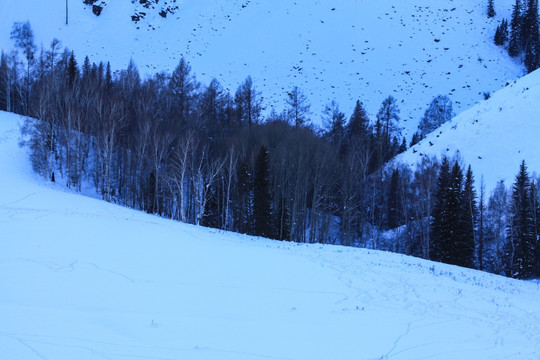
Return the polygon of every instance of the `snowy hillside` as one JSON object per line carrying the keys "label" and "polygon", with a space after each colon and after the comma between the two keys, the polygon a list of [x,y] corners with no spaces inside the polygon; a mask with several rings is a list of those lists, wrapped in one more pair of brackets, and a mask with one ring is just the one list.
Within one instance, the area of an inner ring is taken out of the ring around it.
{"label": "snowy hillside", "polygon": [[478,185],[483,174],[488,192],[495,187],[497,181],[504,180],[507,187],[512,184],[519,169],[520,161],[525,160],[530,171],[540,172],[540,147],[538,139],[540,132],[540,109],[539,105],[540,93],[540,71],[535,71],[493,94],[487,101],[483,101],[470,109],[462,113],[427,136],[424,140],[396,158],[396,162],[402,162],[412,167],[424,156],[441,156],[446,155],[451,157],[458,153],[465,163],[471,165]]}
{"label": "snowy hillside", "polygon": [[166,220],[67,192],[57,185],[44,183],[31,172],[25,150],[17,147],[19,116],[0,112],[0,346],[2,359],[44,359],[236,359],[532,359],[540,357],[540,285],[394,254],[343,247],[286,243],[209,230]]}
{"label": "snowy hillside", "polygon": [[[522,75],[523,69],[492,43],[492,38],[498,21],[503,17],[508,17],[513,0],[496,1],[497,18],[489,20],[485,15],[485,2],[466,0],[416,0],[399,2],[388,0],[372,1],[360,0],[336,2],[329,0],[309,1],[213,0],[179,1],[177,10],[163,19],[158,13],[163,2],[153,10],[142,8],[138,1],[108,1],[100,16],[96,17],[80,0],[69,0],[70,24],[65,26],[65,1],[2,0],[0,7],[0,48],[12,49],[9,33],[14,21],[30,20],[36,36],[37,44],[49,45],[53,37],[60,39],[64,45],[76,51],[80,63],[86,54],[94,61],[110,61],[115,69],[126,67],[131,56],[142,72],[148,74],[164,70],[172,71],[182,55],[190,62],[199,79],[207,84],[214,77],[233,92],[248,75],[252,76],[255,86],[261,91],[267,105],[281,112],[288,92],[296,85],[304,92],[312,104],[313,120],[318,124],[325,104],[335,99],[349,116],[357,99],[364,102],[369,113],[374,116],[383,100],[390,94],[398,99],[409,138],[428,104],[437,95],[448,95],[453,100],[456,114],[483,98],[483,93],[498,90],[509,80],[513,80]],[[148,15],[136,24],[130,16],[144,10]]]}

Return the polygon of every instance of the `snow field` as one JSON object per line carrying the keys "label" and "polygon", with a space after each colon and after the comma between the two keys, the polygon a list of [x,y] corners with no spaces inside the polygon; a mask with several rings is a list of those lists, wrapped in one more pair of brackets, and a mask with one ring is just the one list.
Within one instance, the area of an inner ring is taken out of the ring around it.
{"label": "snow field", "polygon": [[202,228],[163,219],[69,192],[60,185],[46,183],[31,172],[25,149],[17,148],[19,116],[0,112],[0,295],[0,347],[2,356],[11,359],[248,359],[479,359],[534,359],[540,356],[540,290],[538,282],[525,282],[395,254],[343,247],[286,243]]}

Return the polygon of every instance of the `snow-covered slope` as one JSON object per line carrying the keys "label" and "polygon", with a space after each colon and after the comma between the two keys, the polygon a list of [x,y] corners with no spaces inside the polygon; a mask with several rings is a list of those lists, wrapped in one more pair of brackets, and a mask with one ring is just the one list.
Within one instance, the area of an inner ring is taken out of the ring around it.
{"label": "snow-covered slope", "polygon": [[17,147],[19,116],[0,112],[0,358],[21,360],[122,359],[517,359],[540,358],[540,289],[538,283],[525,282],[388,253],[333,246],[291,244],[205,229],[166,220],[67,192],[57,185],[44,183],[31,172],[25,150]]}
{"label": "snow-covered slope", "polygon": [[462,113],[427,136],[424,140],[396,158],[395,161],[405,163],[412,167],[424,156],[434,156],[440,157],[446,155],[452,158],[456,153],[463,159],[464,163],[472,165],[478,187],[482,175],[488,192],[495,187],[497,181],[504,180],[507,187],[512,184],[515,176],[518,172],[521,161],[525,160],[530,170],[540,173],[540,71],[535,71],[493,94],[490,99],[481,102],[470,109]]}
{"label": "snow-covered slope", "polygon": [[492,39],[497,22],[503,17],[508,17],[513,0],[496,1],[498,16],[494,19],[487,19],[485,1],[457,0],[415,0],[405,1],[383,0],[374,1],[362,0],[339,1],[191,0],[178,1],[179,9],[165,19],[158,15],[160,5],[154,10],[142,9],[148,13],[145,19],[137,23],[131,22],[131,16],[142,8],[139,2],[110,0],[100,16],[96,17],[80,0],[69,0],[70,24],[65,26],[65,0],[1,0],[0,5],[0,48],[13,48],[9,36],[12,22],[30,20],[38,43],[47,47],[54,36],[76,52],[80,62],[86,54],[94,61],[110,61],[114,69],[125,68],[131,56],[145,74],[174,69],[182,55],[191,63],[199,79],[207,84],[214,76],[232,91],[250,74],[265,99],[265,104],[279,111],[284,107],[287,91],[298,85],[312,103],[313,122],[320,123],[320,115],[326,103],[336,100],[349,115],[357,98],[364,102],[373,117],[383,100],[390,94],[399,100],[404,125],[410,136],[431,100],[437,95],[449,95],[454,102],[456,113],[466,109],[482,98],[484,92],[494,91],[522,75],[523,69],[492,43]]}

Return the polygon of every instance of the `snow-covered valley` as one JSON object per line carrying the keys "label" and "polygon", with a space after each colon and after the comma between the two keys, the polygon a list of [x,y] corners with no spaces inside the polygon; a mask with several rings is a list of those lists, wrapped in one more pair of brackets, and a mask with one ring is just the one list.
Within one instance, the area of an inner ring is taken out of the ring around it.
{"label": "snow-covered valley", "polygon": [[540,288],[538,283],[515,280],[480,272],[389,253],[336,246],[293,244],[211,230],[162,219],[69,192],[60,186],[44,182],[31,172],[26,150],[18,147],[20,116],[0,113],[0,319],[0,353],[6,359],[263,359],[479,359],[532,359],[540,357]]}

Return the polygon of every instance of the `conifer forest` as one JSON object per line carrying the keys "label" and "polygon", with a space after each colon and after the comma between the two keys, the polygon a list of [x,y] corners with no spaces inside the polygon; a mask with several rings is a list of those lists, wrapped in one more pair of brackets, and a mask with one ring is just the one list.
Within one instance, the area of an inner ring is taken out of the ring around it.
{"label": "conifer forest", "polygon": [[[524,162],[515,165],[516,176],[513,185],[498,184],[492,193],[486,193],[482,179],[475,178],[474,170],[457,156],[442,158],[426,157],[413,169],[391,160],[453,117],[452,103],[448,97],[435,94],[411,140],[401,135],[399,102],[391,95],[383,101],[375,117],[369,117],[360,98],[353,109],[341,109],[337,101],[330,103],[322,114],[312,113],[308,98],[298,86],[284,92],[287,108],[268,110],[261,92],[248,74],[235,92],[228,92],[216,78],[206,85],[198,81],[188,60],[181,58],[172,73],[161,72],[142,79],[134,58],[125,69],[113,71],[107,62],[77,62],[75,54],[55,39],[47,48],[36,48],[31,27],[27,22],[13,24],[14,51],[3,50],[0,60],[0,110],[26,115],[21,144],[30,148],[33,169],[48,181],[61,182],[75,191],[93,192],[106,201],[187,223],[292,242],[333,244],[390,251],[520,278],[540,275],[540,201],[537,180]],[[516,0],[515,16],[498,27],[494,42],[507,48],[510,55],[522,57],[529,72],[539,68],[537,2],[532,0],[521,10],[522,1]],[[313,118],[322,118],[322,126],[314,125]]]}

